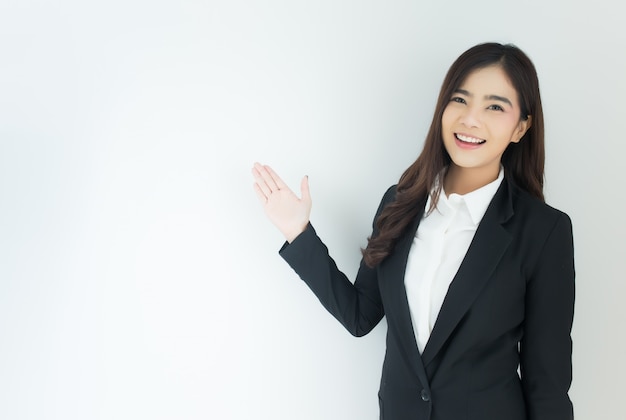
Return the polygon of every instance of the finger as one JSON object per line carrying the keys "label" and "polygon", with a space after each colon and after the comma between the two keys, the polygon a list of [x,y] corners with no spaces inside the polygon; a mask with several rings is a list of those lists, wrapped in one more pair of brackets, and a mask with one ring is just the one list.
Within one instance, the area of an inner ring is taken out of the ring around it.
{"label": "finger", "polygon": [[285,183],[272,168],[268,165],[264,165],[264,167],[270,175],[276,184],[279,189],[288,189],[288,187]]}
{"label": "finger", "polygon": [[265,205],[267,202],[267,197],[263,192],[257,183],[254,183],[253,185],[254,189],[259,201],[262,205]]}
{"label": "finger", "polygon": [[306,201],[307,202],[311,202],[311,199],[309,186],[308,179],[308,175],[304,177],[303,178],[301,182],[301,194],[302,200]]}
{"label": "finger", "polygon": [[256,183],[257,186],[264,195],[267,200],[267,198],[272,192],[270,188],[259,171],[255,165],[252,170],[253,175],[255,179]]}
{"label": "finger", "polygon": [[267,186],[271,191],[271,192],[276,191],[280,189],[278,185],[276,183],[271,173],[267,170],[267,166],[265,165],[260,165],[260,163],[257,167],[256,165],[255,168],[265,182]]}

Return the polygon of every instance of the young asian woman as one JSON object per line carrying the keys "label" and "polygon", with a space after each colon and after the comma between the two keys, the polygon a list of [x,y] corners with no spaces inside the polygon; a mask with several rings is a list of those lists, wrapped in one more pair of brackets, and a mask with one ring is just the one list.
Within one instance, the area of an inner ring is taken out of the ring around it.
{"label": "young asian woman", "polygon": [[543,193],[544,163],[544,123],[536,68],[524,52],[512,44],[484,43],[468,49],[455,60],[444,79],[428,134],[419,157],[385,193],[375,215],[372,229],[355,281],[351,282],[337,267],[309,220],[312,200],[306,176],[301,183],[301,198],[296,195],[268,165],[253,164],[254,188],[265,213],[287,239],[279,252],[328,310],[352,335],[361,336],[372,330],[385,315],[388,325],[385,356],[379,393],[380,418],[386,420],[566,420],[573,419],[573,406],[568,394],[572,378],[571,333],[574,311],[574,258],[572,226],[568,215],[545,204]]}

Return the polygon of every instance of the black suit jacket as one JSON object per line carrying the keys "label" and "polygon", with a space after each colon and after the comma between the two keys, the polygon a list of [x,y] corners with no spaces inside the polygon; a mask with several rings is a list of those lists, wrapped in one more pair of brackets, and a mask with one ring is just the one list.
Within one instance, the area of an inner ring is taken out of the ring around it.
{"label": "black suit jacket", "polygon": [[[404,276],[409,250],[423,213],[419,215],[396,244],[393,253],[372,270],[362,262],[354,284],[341,273],[311,225],[290,244],[285,244],[280,253],[317,296],[324,306],[355,336],[367,335],[385,315],[388,325],[385,356],[379,394],[380,418],[386,420],[568,420],[574,417],[568,393],[571,381],[571,330],[574,308],[574,260],[571,222],[567,215],[530,196],[505,177],[480,223],[467,253],[449,288],[430,337],[422,354],[418,350],[411,321],[404,282]],[[385,193],[376,215],[395,198],[395,185]],[[417,203],[423,211],[424,203]]]}

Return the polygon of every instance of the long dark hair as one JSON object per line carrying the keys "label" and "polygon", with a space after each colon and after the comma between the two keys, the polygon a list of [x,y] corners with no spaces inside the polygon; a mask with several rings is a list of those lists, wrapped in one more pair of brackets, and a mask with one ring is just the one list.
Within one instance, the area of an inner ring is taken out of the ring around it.
{"label": "long dark hair", "polygon": [[367,247],[362,251],[365,263],[370,267],[374,267],[386,258],[392,251],[397,240],[420,212],[427,200],[429,194],[432,194],[431,210],[435,207],[441,191],[441,186],[432,190],[438,175],[450,164],[451,159],[444,146],[442,138],[442,115],[453,93],[473,71],[493,65],[499,65],[504,71],[517,92],[521,113],[520,118],[525,119],[532,116],[531,125],[519,143],[511,143],[502,155],[501,162],[505,169],[507,175],[516,185],[543,201],[543,186],[545,153],[544,148],[544,129],[543,114],[536,70],[531,60],[517,47],[511,44],[483,43],[470,48],[458,57],[448,71],[440,91],[431,125],[425,140],[423,150],[415,162],[402,174],[396,188],[396,199],[387,205],[376,220],[376,233],[369,238]]}

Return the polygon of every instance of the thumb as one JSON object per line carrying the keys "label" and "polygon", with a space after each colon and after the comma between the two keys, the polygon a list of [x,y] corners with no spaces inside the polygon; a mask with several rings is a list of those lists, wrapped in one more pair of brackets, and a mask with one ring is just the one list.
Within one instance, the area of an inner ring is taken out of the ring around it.
{"label": "thumb", "polygon": [[303,178],[301,182],[301,194],[302,200],[303,200],[307,202],[311,202],[310,189],[309,191],[308,175],[304,177]]}

